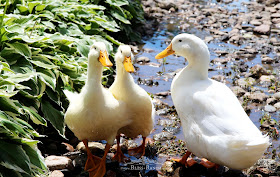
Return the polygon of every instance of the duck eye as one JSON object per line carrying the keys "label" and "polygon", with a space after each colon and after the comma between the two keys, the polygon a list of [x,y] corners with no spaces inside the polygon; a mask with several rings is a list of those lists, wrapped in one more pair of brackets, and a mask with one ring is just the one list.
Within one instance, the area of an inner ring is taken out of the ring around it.
{"label": "duck eye", "polygon": [[122,53],[122,50],[119,51]]}
{"label": "duck eye", "polygon": [[182,40],[177,40],[180,42],[182,42]]}

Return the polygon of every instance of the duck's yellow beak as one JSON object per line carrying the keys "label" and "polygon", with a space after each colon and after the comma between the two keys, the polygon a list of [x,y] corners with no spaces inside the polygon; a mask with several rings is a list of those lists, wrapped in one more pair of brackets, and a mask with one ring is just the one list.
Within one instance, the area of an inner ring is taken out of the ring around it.
{"label": "duck's yellow beak", "polygon": [[172,48],[172,42],[167,48],[155,56],[155,59],[160,59],[168,56],[175,53],[174,49],[173,51]]}
{"label": "duck's yellow beak", "polygon": [[136,70],[134,70],[134,66],[132,65],[131,56],[127,57],[125,55],[125,58],[123,62],[125,70],[130,73],[132,73]]}
{"label": "duck's yellow beak", "polygon": [[114,65],[112,63],[109,59],[106,51],[100,51],[100,54],[98,59],[101,64],[106,67],[110,67]]}

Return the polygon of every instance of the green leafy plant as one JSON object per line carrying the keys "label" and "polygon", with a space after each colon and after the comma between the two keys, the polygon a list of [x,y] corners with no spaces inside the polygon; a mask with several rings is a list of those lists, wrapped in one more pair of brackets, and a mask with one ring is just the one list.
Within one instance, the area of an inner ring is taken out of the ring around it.
{"label": "green leafy plant", "polygon": [[[68,103],[62,90],[66,88],[79,92],[83,85],[86,78],[87,64],[87,56],[93,41],[102,41],[106,44],[111,57],[118,44],[119,45],[123,42],[140,40],[140,35],[133,29],[144,22],[143,10],[139,1],[123,0],[88,1],[62,0],[55,1],[49,0],[38,1],[24,0],[0,0],[0,106],[0,176],[42,176],[47,170],[42,156],[37,148],[38,141],[33,139],[40,137],[39,133],[35,131],[35,127],[53,126],[61,136],[65,136],[64,113],[67,108]],[[113,70],[105,68],[104,73],[103,84],[106,85],[112,81]]]}

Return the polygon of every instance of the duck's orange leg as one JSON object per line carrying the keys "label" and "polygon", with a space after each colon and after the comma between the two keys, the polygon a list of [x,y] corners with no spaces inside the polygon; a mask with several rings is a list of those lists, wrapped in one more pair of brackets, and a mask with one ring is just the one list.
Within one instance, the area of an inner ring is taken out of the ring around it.
{"label": "duck's orange leg", "polygon": [[107,143],[105,147],[105,151],[103,156],[99,163],[95,165],[95,167],[88,170],[89,174],[89,177],[103,177],[105,175],[106,171],[106,157],[110,149],[110,145]]}
{"label": "duck's orange leg", "polygon": [[182,164],[183,165],[187,164],[186,163],[186,161],[191,154],[191,152],[189,151],[187,151],[184,156],[180,159],[171,159],[174,161]]}
{"label": "duck's orange leg", "polygon": [[85,139],[81,141],[84,143],[84,144],[86,148],[87,154],[87,159],[84,170],[87,171],[89,169],[90,169],[94,168],[96,164],[98,164],[101,160],[102,159],[98,157],[93,155],[92,154],[88,146],[88,141],[89,140]]}
{"label": "duck's orange leg", "polygon": [[144,141],[146,141],[146,137],[143,137],[143,141],[141,145],[135,148],[129,149],[128,151],[129,155],[134,156],[137,158],[138,158],[142,157],[145,153],[145,146],[146,142]]}
{"label": "duck's orange leg", "polygon": [[113,158],[111,159],[119,162],[126,162],[130,161],[130,159],[124,155],[122,151],[121,152],[120,141],[120,135],[119,135],[116,137],[117,141],[117,151]]}
{"label": "duck's orange leg", "polygon": [[207,168],[211,168],[216,167],[214,168],[218,169],[219,165],[215,163],[211,162],[204,158],[202,158],[200,164]]}

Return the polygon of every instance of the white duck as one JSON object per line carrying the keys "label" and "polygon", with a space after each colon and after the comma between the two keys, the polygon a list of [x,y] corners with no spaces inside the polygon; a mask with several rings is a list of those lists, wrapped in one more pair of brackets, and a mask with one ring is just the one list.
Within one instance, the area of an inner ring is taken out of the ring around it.
{"label": "white duck", "polygon": [[[130,73],[134,72],[134,68],[132,64],[133,55],[131,49],[128,45],[120,45],[115,56],[116,70],[116,77],[114,82],[109,89],[116,99],[123,101],[127,104],[129,112],[127,112],[127,116],[133,121],[129,125],[122,127],[118,132],[118,134],[123,133],[128,137],[132,138],[136,138],[138,135],[142,135],[143,139],[143,143],[139,147],[135,148],[129,150],[129,154],[134,156],[141,157],[145,152],[145,142],[146,138],[150,133],[153,128],[153,115],[154,111],[152,101],[150,97],[147,92],[135,83]],[[125,157],[122,153],[119,146],[119,140],[120,136],[117,136],[117,152],[114,159],[119,161],[123,161]]]}
{"label": "white duck", "polygon": [[[188,65],[181,72],[177,74],[172,83],[171,88],[171,93],[173,101],[181,121],[188,151],[192,152],[199,157],[203,157],[217,164],[227,166],[233,169],[244,169],[253,165],[263,154],[266,149],[269,145],[269,138],[263,135],[259,130],[252,122],[244,111],[235,95],[226,85],[208,78],[208,68],[210,60],[210,56],[207,45],[199,38],[190,34],[179,34],[174,38],[169,46],[154,58],[159,59],[165,57],[174,53],[184,57],[188,60]],[[181,162],[183,164],[190,152],[182,158]],[[209,161],[205,161],[205,166],[207,166]]]}
{"label": "white duck", "polygon": [[[118,130],[122,127],[127,125],[131,122],[126,117],[126,107],[124,103],[115,99],[111,92],[103,87],[101,83],[103,69],[103,65],[108,67],[112,66],[107,54],[105,44],[101,42],[95,42],[91,48],[88,57],[88,62],[87,79],[85,85],[79,94],[66,91],[65,92],[70,104],[65,114],[65,122],[70,129],[86,146],[88,157],[86,164],[85,169],[89,171],[89,177],[103,177],[106,171],[105,167],[106,156],[114,140]],[[88,147],[88,140],[95,141],[102,140],[106,140],[107,142],[104,155],[102,159],[92,155]]]}

